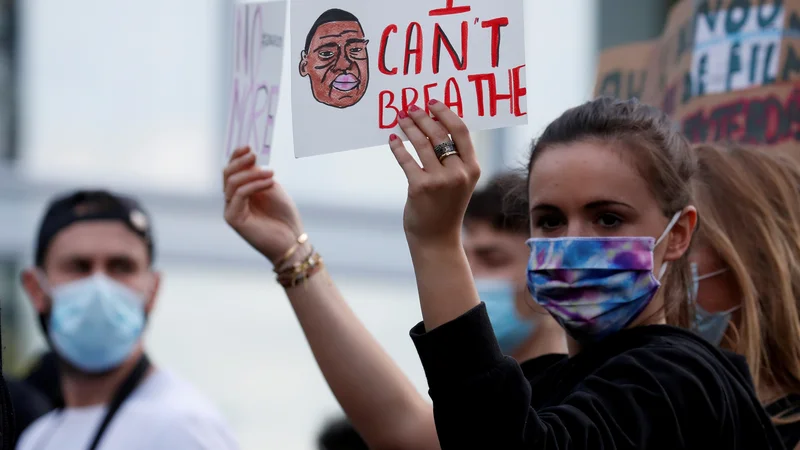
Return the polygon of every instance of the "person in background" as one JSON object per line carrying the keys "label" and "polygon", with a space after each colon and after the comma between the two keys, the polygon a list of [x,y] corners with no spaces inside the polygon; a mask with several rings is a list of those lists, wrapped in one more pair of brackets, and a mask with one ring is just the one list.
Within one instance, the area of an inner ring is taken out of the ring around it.
{"label": "person in background", "polygon": [[784,449],[778,434],[756,396],[744,357],[724,353],[691,331],[666,324],[690,325],[688,291],[691,281],[688,253],[697,221],[690,185],[697,164],[689,144],[663,112],[636,102],[602,98],[571,109],[551,123],[533,145],[529,167],[528,194],[531,235],[527,285],[537,303],[555,316],[568,335],[569,357],[529,372],[501,352],[485,307],[479,298],[461,241],[461,223],[480,171],[468,128],[447,106],[433,99],[428,107],[438,122],[416,105],[399,114],[400,126],[419,156],[422,168],[395,134],[388,137],[390,146],[409,183],[404,225],[419,289],[423,321],[410,330],[428,380],[439,441],[443,450],[472,448],[491,449]]}
{"label": "person in background", "polygon": [[54,406],[44,394],[24,380],[8,379],[6,383],[9,391],[10,397],[14,410],[15,427],[14,436],[14,441],[17,442],[24,430],[36,420],[54,409]]}
{"label": "person in background", "polygon": [[492,178],[485,188],[474,192],[466,208],[463,231],[463,244],[481,301],[486,305],[488,315],[502,351],[522,363],[546,354],[563,355],[567,353],[566,339],[563,330],[553,318],[533,301],[526,285],[527,275],[525,270],[530,254],[525,242],[529,234],[528,205],[527,200],[516,192],[525,179],[514,173],[507,173]]}
{"label": "person in background", "polygon": [[318,438],[318,450],[369,450],[368,446],[346,418],[343,418],[332,421],[325,425]]}
{"label": "person in background", "polygon": [[800,169],[793,160],[755,149],[697,145],[698,171],[693,183],[698,209],[702,219],[691,255],[694,278],[691,296],[696,308],[696,331],[711,343],[737,352],[747,359],[759,398],[773,418],[788,450],[800,447],[800,288]]}
{"label": "person in background", "polygon": [[24,380],[30,386],[36,389],[47,397],[48,401],[52,404],[54,408],[64,408],[64,403],[63,394],[61,391],[61,384],[59,366],[59,359],[55,352],[48,350],[40,356]]}
{"label": "person in background", "polygon": [[[333,282],[306,235],[295,204],[273,177],[273,172],[259,169],[253,152],[243,148],[236,151],[224,171],[225,220],[249,243],[272,262],[321,370],[338,401],[355,428],[372,449],[398,449],[421,450],[439,448],[432,408],[350,309]],[[464,246],[476,277],[484,281],[482,293],[491,310],[498,334],[504,337],[505,351],[522,360],[552,353],[548,358],[560,358],[567,352],[564,332],[552,318],[531,303],[525,288],[525,267],[529,255],[524,244],[527,226],[527,207],[525,201],[511,203],[508,216],[504,212],[506,189],[520,179],[512,175],[505,175],[490,182],[486,190],[475,193],[464,222]]]}
{"label": "person in background", "polygon": [[150,219],[137,201],[104,191],[80,191],[56,198],[48,207],[39,230],[35,254],[35,265],[22,273],[22,284],[34,308],[39,313],[42,329],[57,358],[65,407],[41,417],[23,433],[18,446],[19,450],[152,449],[238,449],[230,430],[214,407],[188,384],[171,373],[152,365],[144,352],[142,336],[147,320],[155,305],[161,276],[153,269],[154,245]]}

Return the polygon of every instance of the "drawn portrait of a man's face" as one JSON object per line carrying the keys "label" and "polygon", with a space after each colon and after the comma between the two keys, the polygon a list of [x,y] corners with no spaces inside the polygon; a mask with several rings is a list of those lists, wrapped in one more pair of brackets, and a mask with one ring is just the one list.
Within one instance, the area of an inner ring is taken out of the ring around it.
{"label": "drawn portrait of a man's face", "polygon": [[318,102],[337,108],[347,108],[358,103],[367,91],[369,79],[369,63],[367,47],[368,42],[358,19],[352,14],[339,9],[331,9],[322,14],[317,20],[308,35],[305,48],[301,55],[299,70],[301,76],[309,78],[313,96]]}

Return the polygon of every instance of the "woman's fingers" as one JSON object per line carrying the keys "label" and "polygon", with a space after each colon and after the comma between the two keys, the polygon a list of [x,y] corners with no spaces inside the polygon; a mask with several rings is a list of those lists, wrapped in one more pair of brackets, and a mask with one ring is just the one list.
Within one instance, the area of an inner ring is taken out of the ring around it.
{"label": "woman's fingers", "polygon": [[433,99],[429,104],[429,109],[449,133],[452,137],[460,156],[461,160],[470,165],[478,165],[477,160],[469,131],[467,127],[459,116],[442,103]]}
{"label": "woman's fingers", "polygon": [[245,146],[246,147],[241,147],[236,149],[231,155],[229,159],[229,163],[230,162],[237,158],[246,154],[250,151],[249,147]]}
{"label": "woman's fingers", "polygon": [[225,196],[226,201],[230,201],[238,189],[242,186],[258,180],[272,179],[274,172],[270,170],[264,170],[253,166],[252,168],[233,174],[229,176],[224,188]]}
{"label": "woman's fingers", "polygon": [[459,158],[447,157],[440,160],[434,148],[441,144],[445,144],[451,142],[448,132],[442,125],[437,122],[421,109],[414,107],[414,110],[409,110],[409,115],[414,121],[417,126],[428,138],[433,150],[433,154],[436,159],[437,164],[443,165],[446,167],[460,164]]}
{"label": "woman's fingers", "polygon": [[401,167],[407,178],[410,182],[423,171],[407,150],[401,139],[396,134],[391,134],[389,140],[389,145],[392,152]]}
{"label": "woman's fingers", "polygon": [[240,152],[241,148],[235,152],[230,162],[223,171],[223,185],[227,184],[228,178],[235,173],[248,169],[254,166],[256,162],[256,155],[248,150],[246,149]]}
{"label": "woman's fingers", "polygon": [[275,182],[271,177],[266,179],[260,179],[241,185],[236,189],[226,207],[225,212],[225,218],[229,223],[234,224],[237,220],[241,220],[247,208],[249,197],[254,194],[271,188]]}
{"label": "woman's fingers", "polygon": [[423,167],[427,171],[433,171],[441,166],[434,153],[432,145],[427,136],[417,125],[414,120],[408,115],[411,114],[426,114],[413,105],[409,110],[409,113],[401,112],[398,116],[399,125],[410,141],[418,154]]}

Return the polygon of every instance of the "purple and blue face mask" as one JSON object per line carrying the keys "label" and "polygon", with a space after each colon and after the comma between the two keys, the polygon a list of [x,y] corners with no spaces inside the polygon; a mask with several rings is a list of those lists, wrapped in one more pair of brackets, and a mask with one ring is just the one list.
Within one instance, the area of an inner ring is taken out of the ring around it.
{"label": "purple and blue face mask", "polygon": [[531,252],[528,268],[528,288],[535,301],[549,312],[562,326],[571,337],[580,343],[596,342],[630,325],[651,301],[660,286],[659,280],[668,266],[663,263],[658,278],[654,274],[653,251],[664,239],[681,216],[679,211],[674,216],[661,236],[657,240],[651,237],[587,237],[533,238],[528,241]]}

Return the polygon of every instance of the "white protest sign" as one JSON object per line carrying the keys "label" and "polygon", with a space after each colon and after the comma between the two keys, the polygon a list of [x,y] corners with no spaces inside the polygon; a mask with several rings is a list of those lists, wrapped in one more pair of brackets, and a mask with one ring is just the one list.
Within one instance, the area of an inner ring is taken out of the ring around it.
{"label": "white protest sign", "polygon": [[397,123],[397,113],[413,104],[426,109],[430,99],[440,100],[461,116],[472,131],[527,124],[527,111],[523,0],[407,0],[392,2],[369,0],[293,0],[291,6],[291,53],[292,101],[295,156],[305,157],[386,144],[391,133],[403,136]]}
{"label": "white protest sign", "polygon": [[259,3],[242,3],[235,6],[233,73],[233,82],[231,90],[228,123],[225,139],[225,161],[237,147],[249,146],[257,155],[259,164],[264,165],[269,163],[275,120],[278,104],[286,20],[286,1]]}
{"label": "white protest sign", "polygon": [[691,72],[693,96],[730,92],[774,83],[778,76],[785,19],[785,10],[783,2],[760,2],[756,5],[749,1],[733,2],[723,8],[718,1],[715,9],[711,6],[711,2],[704,3],[695,16],[695,38]]}

